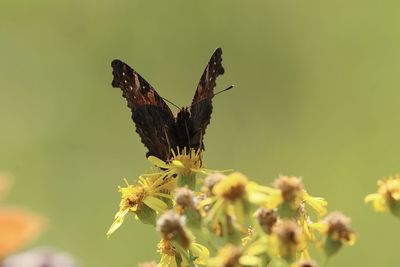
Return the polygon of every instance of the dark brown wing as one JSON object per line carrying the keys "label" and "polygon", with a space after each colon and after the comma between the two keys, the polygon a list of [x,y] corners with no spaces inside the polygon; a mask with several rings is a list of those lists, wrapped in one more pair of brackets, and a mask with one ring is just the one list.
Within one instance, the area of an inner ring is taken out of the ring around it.
{"label": "dark brown wing", "polygon": [[202,140],[205,133],[206,128],[210,121],[212,110],[212,99],[214,95],[214,88],[216,85],[216,78],[224,73],[224,69],[222,65],[222,48],[217,48],[210,59],[201,77],[194,96],[190,109],[191,132],[190,137],[191,147],[195,148],[199,148],[202,144]]}
{"label": "dark brown wing", "polygon": [[140,135],[142,143],[149,149],[147,156],[153,155],[163,160],[168,160],[170,153],[170,145],[175,146],[174,128],[175,120],[173,114],[168,106],[151,85],[146,81],[135,71],[130,66],[117,59],[112,61],[111,65],[113,69],[113,77],[112,86],[121,89],[123,93],[123,97],[127,100],[128,106],[132,112],[132,118],[135,123],[137,133]]}

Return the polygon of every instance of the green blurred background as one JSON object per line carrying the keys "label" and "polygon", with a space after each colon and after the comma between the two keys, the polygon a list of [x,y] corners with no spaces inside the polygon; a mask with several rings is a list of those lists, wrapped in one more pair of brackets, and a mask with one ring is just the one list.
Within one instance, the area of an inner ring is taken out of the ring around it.
{"label": "green blurred background", "polygon": [[117,187],[125,176],[132,180],[150,167],[144,156],[145,150],[134,130],[129,111],[120,91],[111,87],[111,59],[120,58],[132,65],[165,97],[182,106],[190,102],[199,78],[213,50],[221,45],[226,73],[218,81],[219,90],[235,83],[235,89],[216,98],[212,122],[207,131],[205,160],[208,167],[217,169],[234,168],[263,183],[269,183],[280,174],[302,176],[311,194],[328,198],[330,210],[340,210],[352,217],[359,236],[356,246],[345,249],[331,260],[330,266],[397,266],[400,258],[398,253],[400,224],[393,216],[375,213],[362,202],[367,193],[375,191],[376,179],[399,172],[400,26],[400,1],[345,0],[333,1],[244,1],[222,0],[185,1],[89,0],[84,1],[2,0],[0,6],[0,169],[12,173],[17,183],[6,201],[26,206],[47,216],[49,228],[34,245],[49,245],[72,252],[86,267],[135,266],[137,262],[159,258],[155,250],[158,237],[152,228],[129,220],[108,241],[105,236],[118,204]]}

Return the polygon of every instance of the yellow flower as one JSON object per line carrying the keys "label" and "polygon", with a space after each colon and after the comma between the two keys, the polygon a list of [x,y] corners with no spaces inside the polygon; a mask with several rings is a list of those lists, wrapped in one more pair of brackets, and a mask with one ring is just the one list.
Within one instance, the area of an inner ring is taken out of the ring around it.
{"label": "yellow flower", "polygon": [[304,202],[312,208],[317,215],[319,217],[324,216],[327,212],[327,202],[324,198],[318,197],[313,197],[306,192],[304,192],[303,197]]}
{"label": "yellow flower", "polygon": [[202,166],[201,153],[200,155],[201,150],[195,150],[191,149],[188,151],[184,148],[181,153],[179,149],[177,153],[171,150],[172,156],[170,162],[165,162],[157,157],[151,156],[147,159],[153,164],[159,168],[164,170],[163,174],[167,176],[182,175],[186,175],[199,172],[204,173],[206,169],[205,170]]}
{"label": "yellow flower", "polygon": [[221,219],[226,217],[226,215],[234,217],[240,225],[243,221],[249,211],[249,204],[262,205],[267,205],[268,203],[275,202],[274,196],[276,196],[276,190],[274,189],[259,185],[253,182],[248,181],[247,177],[238,172],[234,172],[226,176],[226,175],[212,187],[212,195],[201,202],[201,207],[208,209],[209,207],[208,219],[214,226]]}
{"label": "yellow flower", "polygon": [[182,261],[181,266],[185,266],[189,262],[193,262],[197,264],[205,264],[209,256],[209,252],[207,248],[195,242],[195,238],[191,232],[185,227],[185,217],[178,214],[170,210],[161,215],[157,222],[157,229],[162,235],[162,241],[159,247],[161,252],[163,252],[161,262],[168,261],[170,265],[175,261],[170,257],[173,256],[175,260],[179,257],[179,261]]}
{"label": "yellow flower", "polygon": [[176,213],[170,210],[161,215],[157,222],[157,229],[163,236],[163,240],[176,241],[181,246],[185,249],[187,249],[191,242],[191,235],[185,227],[185,218]]}
{"label": "yellow flower", "polygon": [[166,210],[169,206],[159,198],[171,199],[170,191],[175,187],[175,183],[173,179],[166,179],[162,176],[152,176],[145,178],[140,175],[138,185],[130,185],[125,179],[126,187],[119,187],[119,191],[121,194],[121,200],[119,206],[119,211],[116,213],[114,222],[109,229],[107,233],[108,237],[119,228],[122,224],[126,215],[130,212],[133,212],[142,222],[154,224],[156,212],[160,212]]}
{"label": "yellow flower", "polygon": [[312,227],[321,233],[325,238],[323,245],[324,250],[327,255],[330,256],[337,252],[343,245],[353,245],[356,240],[356,236],[355,232],[351,228],[351,219],[339,212],[331,212],[320,222],[313,224]]}
{"label": "yellow flower", "polygon": [[161,258],[158,267],[177,267],[178,265],[176,258],[178,254],[176,250],[173,246],[170,241],[163,239],[159,242],[158,247],[158,252],[161,254]]}
{"label": "yellow flower", "polygon": [[302,229],[304,236],[308,239],[306,240],[314,241],[315,239],[314,230],[312,227],[313,223],[310,218],[310,217],[307,213],[306,209],[305,209],[304,205],[302,205],[296,217],[296,221],[297,223]]}
{"label": "yellow flower", "polygon": [[302,231],[295,221],[289,220],[282,220],[273,227],[271,235],[267,238],[267,246],[270,254],[273,256],[282,258],[289,262],[293,262],[300,253],[306,249],[306,245]]}
{"label": "yellow flower", "polygon": [[183,186],[187,185],[189,189],[194,190],[196,186],[196,173],[206,173],[209,171],[207,169],[203,168],[202,164],[201,155],[201,150],[197,150],[190,149],[188,152],[185,147],[181,152],[179,148],[177,153],[173,150],[171,150],[172,156],[171,161],[165,162],[157,157],[151,156],[147,159],[154,165],[162,170],[159,174],[165,177],[169,178],[173,178],[178,177],[178,185]]}
{"label": "yellow flower", "polygon": [[[158,251],[161,255],[161,258],[158,267],[186,267],[191,266],[189,263],[187,258],[182,256],[178,251],[173,245],[171,241],[163,238],[158,245]],[[193,257],[193,264],[205,265],[207,263],[209,256],[209,252],[207,248],[197,243],[193,242],[188,249]]]}
{"label": "yellow flower", "polygon": [[323,198],[313,197],[307,193],[302,182],[301,178],[296,177],[292,176],[281,176],[274,181],[274,187],[279,190],[280,190],[281,194],[282,202],[278,209],[280,215],[284,217],[293,217],[298,211],[304,203],[311,207],[317,215],[319,217],[325,215],[327,211],[326,207],[327,203]]}
{"label": "yellow flower", "polygon": [[390,177],[382,179],[377,182],[378,188],[378,192],[376,193],[370,194],[365,197],[364,201],[367,203],[371,202],[374,209],[378,212],[384,212],[390,210],[395,216],[400,216],[400,176],[396,175],[395,177]]}

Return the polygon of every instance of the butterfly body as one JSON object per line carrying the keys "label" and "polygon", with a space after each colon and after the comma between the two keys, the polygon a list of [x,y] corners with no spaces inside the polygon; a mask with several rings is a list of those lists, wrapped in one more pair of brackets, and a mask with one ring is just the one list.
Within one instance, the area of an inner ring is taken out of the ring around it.
{"label": "butterfly body", "polygon": [[181,108],[175,116],[163,99],[148,82],[129,66],[123,62],[117,59],[112,61],[113,75],[112,87],[117,87],[121,89],[130,109],[132,113],[132,118],[136,126],[136,130],[140,137],[142,142],[148,149],[147,156],[154,156],[166,161],[171,158],[171,149],[177,152],[184,149],[204,149],[203,142],[203,138],[206,128],[210,121],[212,110],[212,99],[214,95],[214,88],[216,84],[216,77],[224,73],[222,65],[222,49],[218,48],[214,53],[205,69],[197,87],[192,103],[189,107]]}

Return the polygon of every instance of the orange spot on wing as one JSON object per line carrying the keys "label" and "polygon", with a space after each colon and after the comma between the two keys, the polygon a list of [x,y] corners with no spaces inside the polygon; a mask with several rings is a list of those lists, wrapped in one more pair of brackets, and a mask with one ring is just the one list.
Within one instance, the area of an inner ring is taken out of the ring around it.
{"label": "orange spot on wing", "polygon": [[21,209],[11,208],[2,208],[0,211],[0,259],[1,259],[26,245],[30,241],[36,237],[43,229],[43,219],[36,215],[30,213]]}

